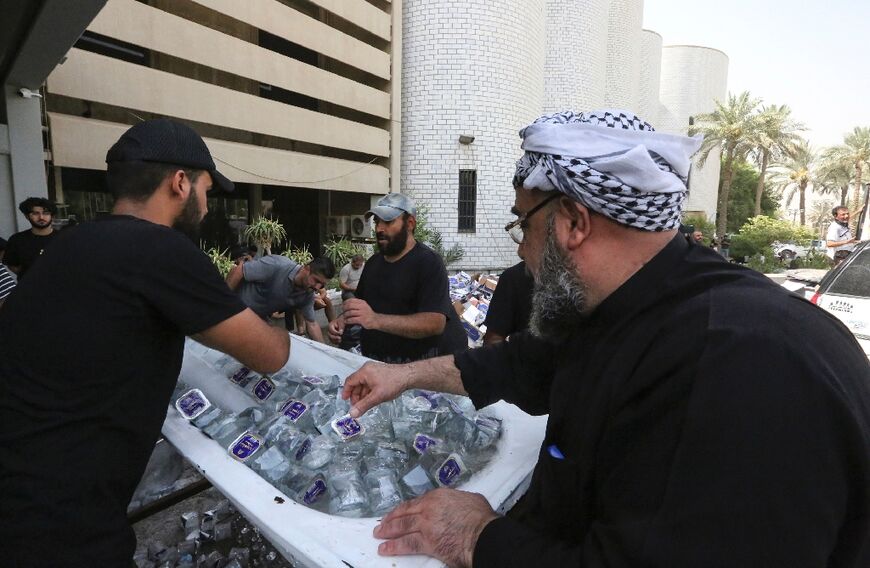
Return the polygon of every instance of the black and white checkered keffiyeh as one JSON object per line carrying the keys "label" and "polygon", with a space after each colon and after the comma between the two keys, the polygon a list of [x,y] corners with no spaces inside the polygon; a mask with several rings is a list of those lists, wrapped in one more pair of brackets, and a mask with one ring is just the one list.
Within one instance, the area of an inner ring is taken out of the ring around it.
{"label": "black and white checkered keffiyeh", "polygon": [[618,109],[576,113],[567,111],[542,116],[520,131],[524,154],[518,162],[514,179],[515,187],[561,192],[596,212],[622,224],[648,231],[661,231],[677,228],[688,192],[686,185],[692,156],[700,147],[702,138],[659,133],[649,124],[630,112]]}

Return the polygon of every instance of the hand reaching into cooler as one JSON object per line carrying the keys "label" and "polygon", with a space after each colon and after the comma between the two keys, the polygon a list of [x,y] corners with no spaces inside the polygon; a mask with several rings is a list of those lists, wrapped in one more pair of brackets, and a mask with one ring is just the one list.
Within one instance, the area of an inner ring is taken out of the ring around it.
{"label": "hand reaching into cooler", "polygon": [[410,386],[408,380],[409,376],[408,365],[389,365],[381,363],[369,362],[348,377],[344,384],[341,398],[350,400],[352,406],[350,412],[351,417],[357,418],[374,406],[394,399]]}

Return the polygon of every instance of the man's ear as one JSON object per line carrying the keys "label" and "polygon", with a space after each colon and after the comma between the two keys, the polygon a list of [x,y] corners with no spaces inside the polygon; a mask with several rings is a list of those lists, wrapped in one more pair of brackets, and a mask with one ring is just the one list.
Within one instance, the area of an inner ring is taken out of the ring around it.
{"label": "man's ear", "polygon": [[192,185],[184,170],[178,169],[173,172],[168,178],[169,182],[169,189],[172,196],[181,198],[183,200],[187,199],[189,193],[192,189]]}
{"label": "man's ear", "polygon": [[592,228],[590,220],[590,213],[587,207],[567,197],[563,197],[559,199],[559,206],[557,212],[557,224],[566,230],[567,237],[565,241],[565,245],[566,250],[574,250],[584,241],[590,236]]}

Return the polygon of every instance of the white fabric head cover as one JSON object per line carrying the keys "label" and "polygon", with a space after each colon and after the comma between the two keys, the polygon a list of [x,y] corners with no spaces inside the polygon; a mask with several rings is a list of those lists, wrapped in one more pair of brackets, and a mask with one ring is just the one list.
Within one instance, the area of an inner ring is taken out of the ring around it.
{"label": "white fabric head cover", "polygon": [[542,116],[520,131],[524,154],[517,163],[514,186],[545,191],[559,191],[597,212],[622,224],[649,231],[669,230],[678,227],[687,192],[686,182],[691,164],[691,157],[700,147],[703,138],[659,133],[631,112],[619,110],[600,110],[577,114],[567,111]]}

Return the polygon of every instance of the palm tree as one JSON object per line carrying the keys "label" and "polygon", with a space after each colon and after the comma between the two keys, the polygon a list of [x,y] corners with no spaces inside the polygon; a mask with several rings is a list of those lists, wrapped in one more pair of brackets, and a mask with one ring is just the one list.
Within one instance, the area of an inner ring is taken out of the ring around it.
{"label": "palm tree", "polygon": [[811,208],[808,217],[809,224],[813,227],[817,235],[822,235],[826,227],[831,221],[831,212],[834,206],[834,202],[830,200],[826,199],[824,200],[816,201]]}
{"label": "palm tree", "polygon": [[762,106],[757,116],[757,128],[753,133],[752,142],[757,160],[759,164],[760,172],[755,195],[754,216],[761,215],[761,202],[767,169],[771,161],[780,161],[800,139],[797,132],[806,129],[803,125],[791,119],[791,109],[786,105]]}
{"label": "palm tree", "polygon": [[725,235],[727,226],[727,205],[733,177],[735,160],[744,158],[753,147],[751,140],[757,126],[757,109],[761,99],[753,98],[747,90],[739,95],[729,94],[727,104],[715,100],[715,110],[711,113],[701,114],[695,117],[695,124],[689,130],[690,136],[699,133],[705,135],[698,158],[698,166],[703,166],[712,150],[717,149],[724,150],[723,170],[717,200],[716,231],[718,235]]}
{"label": "palm tree", "polygon": [[853,208],[857,208],[860,204],[861,197],[860,192],[862,181],[862,176],[866,168],[870,167],[870,127],[855,127],[853,131],[844,137],[844,144],[831,148],[829,152],[831,158],[851,164],[854,171],[854,183]]}
{"label": "palm tree", "polygon": [[822,160],[817,172],[817,180],[816,187],[821,194],[839,194],[839,206],[848,206],[847,202],[849,189],[854,171],[852,164],[838,159],[836,155],[832,155],[831,149],[826,149],[822,155]]}
{"label": "palm tree", "polygon": [[789,203],[797,192],[799,196],[800,223],[803,227],[806,223],[806,191],[808,187],[814,180],[814,170],[816,155],[807,141],[802,140],[795,145],[791,154],[786,155],[782,161],[773,165],[770,180],[773,185],[788,191],[785,203]]}

